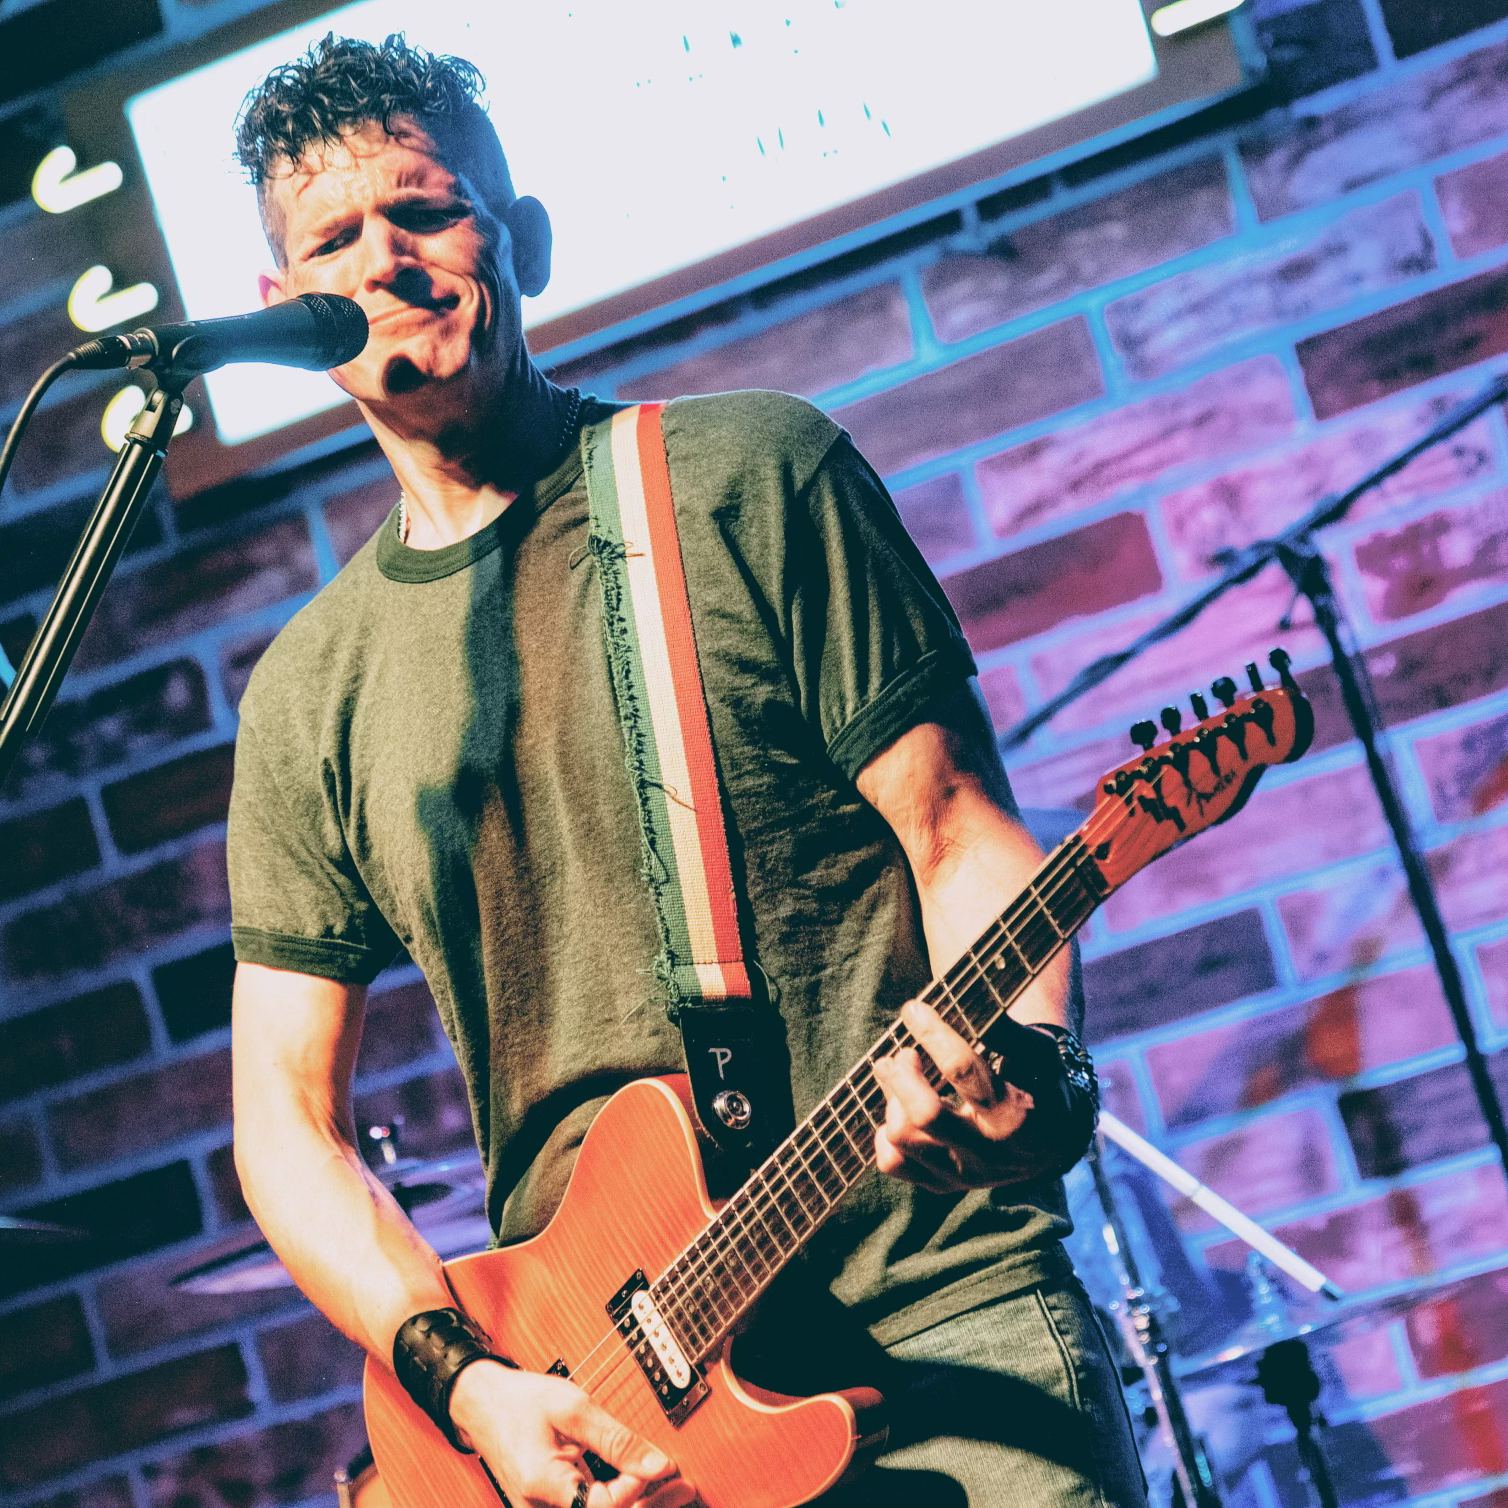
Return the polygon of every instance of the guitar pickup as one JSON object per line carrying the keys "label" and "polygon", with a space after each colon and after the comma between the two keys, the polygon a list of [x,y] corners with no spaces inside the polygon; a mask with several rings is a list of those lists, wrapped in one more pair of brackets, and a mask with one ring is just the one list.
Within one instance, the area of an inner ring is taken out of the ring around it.
{"label": "guitar pickup", "polygon": [[606,1309],[672,1425],[679,1425],[709,1391],[701,1372],[693,1365],[656,1306],[645,1273],[638,1269],[607,1302]]}

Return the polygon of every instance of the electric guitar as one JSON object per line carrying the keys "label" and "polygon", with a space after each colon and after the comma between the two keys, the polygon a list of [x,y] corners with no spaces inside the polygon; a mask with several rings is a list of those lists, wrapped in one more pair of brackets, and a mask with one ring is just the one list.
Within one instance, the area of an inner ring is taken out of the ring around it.
{"label": "electric guitar", "polygon": [[[605,1409],[670,1454],[707,1508],[790,1508],[814,1498],[876,1455],[886,1439],[879,1394],[865,1387],[795,1399],[740,1382],[727,1360],[731,1332],[742,1316],[874,1162],[873,1138],[886,1109],[873,1065],[915,1041],[899,1020],[720,1208],[708,1196],[684,1076],[640,1080],[618,1091],[599,1112],[582,1144],[561,1206],[543,1233],[522,1243],[449,1261],[445,1268],[458,1302],[488,1330],[497,1349],[525,1368],[570,1377]],[[1201,695],[1190,698],[1199,723],[1182,732],[1177,709],[1163,709],[1164,744],[1150,721],[1130,730],[1143,753],[1103,776],[1087,821],[1047,856],[1026,889],[923,997],[956,1031],[976,1043],[1104,899],[1154,858],[1239,811],[1266,767],[1298,758],[1312,740],[1313,718],[1280,650],[1269,656],[1281,683],[1265,690],[1256,664],[1246,666],[1252,689],[1241,696],[1228,676],[1211,687],[1224,709],[1211,715]],[[457,1454],[386,1370],[367,1362],[364,1412],[378,1471],[397,1508],[494,1508],[505,1499],[480,1457]],[[923,1070],[941,1091],[943,1077],[922,1053]]]}

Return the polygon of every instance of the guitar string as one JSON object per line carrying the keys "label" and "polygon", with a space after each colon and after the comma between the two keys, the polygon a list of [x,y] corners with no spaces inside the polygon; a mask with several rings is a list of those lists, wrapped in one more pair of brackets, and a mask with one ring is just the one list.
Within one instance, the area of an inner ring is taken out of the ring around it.
{"label": "guitar string", "polygon": [[[945,974],[933,982],[924,995],[938,989],[951,997],[956,990],[970,990],[982,982],[990,988],[988,970],[976,955],[992,952],[1005,935],[1015,945],[1014,933],[1020,929],[1011,925],[1030,919],[1040,921],[1046,912],[1049,923],[1051,902],[1062,897],[1069,884],[1082,881],[1082,862],[1099,843],[1131,814],[1122,803],[1103,813],[1091,813],[1081,828],[1067,839],[1005,912],[994,921],[966,955]],[[897,1021],[843,1081],[832,1091],[749,1179],[708,1225],[674,1261],[667,1273],[683,1262],[714,1226],[724,1219],[736,1199],[758,1180],[761,1185],[767,1184],[767,1170],[784,1148],[792,1145],[803,1130],[814,1131],[813,1122],[837,1092],[847,1089],[853,1094],[849,1081],[862,1070],[871,1068],[875,1059],[907,1045],[916,1045],[903,1025]],[[571,1377],[583,1390],[593,1395],[607,1384],[624,1364],[635,1359],[625,1340],[616,1329],[602,1337],[583,1357]],[[798,1238],[798,1244],[805,1241],[873,1160],[872,1138],[868,1155],[858,1151],[847,1131],[859,1123],[850,1117],[846,1119],[834,1108],[833,1115],[862,1164],[854,1178],[846,1179],[831,1153],[826,1153],[843,1186],[836,1197],[827,1196],[818,1177],[807,1164],[804,1169],[812,1184],[827,1202],[828,1208],[814,1220],[807,1217],[811,1230]],[[780,1197],[772,1187],[761,1187],[745,1200],[753,1207],[748,1212],[761,1216],[771,1210],[780,1215]],[[734,1306],[733,1320],[778,1272],[794,1253],[782,1250],[780,1241],[765,1227],[782,1259],[741,1306]],[[581,1369],[593,1360],[607,1346],[622,1351],[618,1357],[601,1359],[606,1365],[589,1378],[580,1376]],[[1061,937],[1058,945],[1032,969],[1020,983],[1015,993],[1025,988],[1068,939]],[[683,1275],[680,1295],[673,1290],[666,1296],[673,1301],[690,1291],[693,1272],[689,1269]],[[950,1002],[950,1009],[962,1016],[976,1042],[979,1037],[955,1000]],[[854,1093],[855,1104],[872,1132],[877,1129],[864,1112],[864,1100]],[[783,1169],[775,1169],[787,1184],[789,1195],[800,1205],[800,1200]],[[713,1267],[703,1253],[701,1278],[713,1277]],[[887,1040],[896,1038],[893,1047],[886,1051]],[[1075,838],[1083,844],[1081,852],[1075,847]],[[1023,966],[1028,962],[1016,947]],[[658,1279],[650,1285],[653,1291],[662,1279]],[[954,978],[961,968],[965,978]],[[782,1216],[783,1223],[790,1227],[792,1222]],[[744,1262],[745,1269],[753,1276],[753,1270]],[[820,1147],[823,1141],[819,1134],[815,1138]],[[941,1073],[932,1065],[934,1073]]]}
{"label": "guitar string", "polygon": [[[664,1317],[678,1319],[683,1333],[688,1323],[709,1332],[695,1355],[704,1357],[813,1233],[873,1161],[872,1133],[878,1128],[866,1107],[874,1093],[853,1082],[863,1071],[872,1079],[873,1062],[897,1049],[917,1045],[902,1022],[896,1022],[650,1286]],[[922,997],[946,996],[944,1009],[963,1020],[963,1034],[978,1043],[980,1037],[955,991],[967,995],[982,984],[991,1003],[999,1006],[990,1017],[991,1022],[1016,999],[1067,942],[1077,928],[1106,897],[1092,897],[1094,903],[1066,934],[1058,925],[1053,909],[1071,882],[1086,890],[1083,861],[1114,829],[1136,814],[1130,802],[1117,802],[1103,813],[1092,812],[1078,831],[1068,836],[1028,884],[1020,896],[986,930],[961,960],[933,982]],[[1019,959],[1025,973],[1002,1000],[980,955],[994,952],[1003,939]],[[614,1329],[586,1353],[576,1371],[585,1366],[603,1347],[617,1342],[623,1353],[592,1378],[575,1381],[589,1392],[605,1387],[625,1362],[634,1359],[621,1335]],[[1020,923],[1029,920],[1050,925],[1058,938],[1037,964],[1029,961],[1019,942],[1026,935]],[[793,1150],[802,1170],[825,1207],[813,1218],[807,1210],[787,1168],[777,1163],[783,1151]],[[824,1108],[860,1166],[850,1177],[816,1125]],[[840,1184],[836,1196],[828,1193],[798,1142],[806,1131]],[[716,1313],[716,1326],[705,1324],[705,1306],[688,1316],[680,1304],[699,1287],[719,1312],[723,1301],[732,1309],[731,1317]],[[772,1266],[746,1223],[749,1216],[757,1216],[779,1258]],[[765,1222],[765,1215],[772,1212],[791,1233],[796,1243],[789,1252]],[[871,1137],[868,1154],[861,1151],[850,1131],[861,1122]],[[735,1257],[754,1285],[748,1295],[727,1259]],[[945,1078],[923,1051],[923,1071],[934,1083]],[[835,1097],[847,1092],[859,1116],[838,1110]],[[803,1234],[785,1212],[794,1205],[810,1227]],[[737,1301],[718,1292],[730,1283],[738,1291]],[[768,1183],[772,1172],[786,1185],[783,1193]],[[754,1261],[771,1269],[761,1278]],[[663,1314],[667,1302],[676,1306],[671,1317]],[[662,1296],[658,1291],[667,1278],[673,1278]]]}

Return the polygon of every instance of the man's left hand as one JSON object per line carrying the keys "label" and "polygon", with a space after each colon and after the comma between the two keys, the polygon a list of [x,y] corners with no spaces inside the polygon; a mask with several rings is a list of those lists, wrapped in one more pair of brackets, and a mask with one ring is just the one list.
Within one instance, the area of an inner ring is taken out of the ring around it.
{"label": "man's left hand", "polygon": [[1009,1062],[998,1076],[968,1042],[922,1001],[910,1001],[902,1010],[902,1021],[956,1093],[946,1100],[925,1077],[917,1050],[908,1048],[875,1064],[875,1075],[887,1098],[886,1120],[874,1139],[879,1169],[941,1194],[1026,1180],[1060,1170],[1065,1160],[1055,1138],[1043,1137],[1032,1113],[1034,1104],[1031,1094],[1009,1081]]}

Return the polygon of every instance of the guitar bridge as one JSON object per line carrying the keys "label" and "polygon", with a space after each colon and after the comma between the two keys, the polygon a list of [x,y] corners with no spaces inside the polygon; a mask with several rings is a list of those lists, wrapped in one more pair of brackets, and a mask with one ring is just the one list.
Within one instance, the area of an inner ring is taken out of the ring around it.
{"label": "guitar bridge", "polygon": [[708,1393],[708,1387],[700,1371],[690,1361],[654,1303],[644,1271],[637,1270],[607,1302],[606,1310],[644,1375],[672,1426],[680,1424]]}

